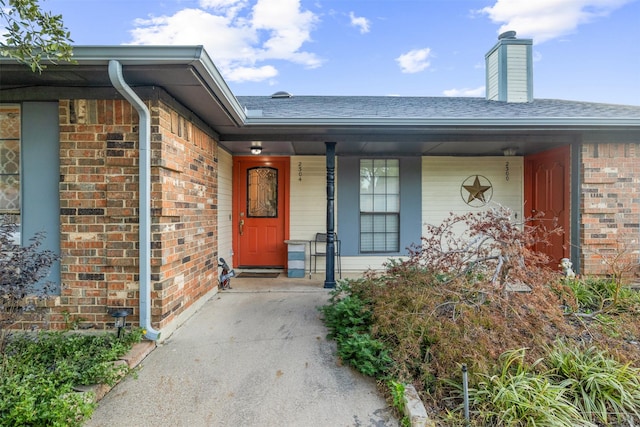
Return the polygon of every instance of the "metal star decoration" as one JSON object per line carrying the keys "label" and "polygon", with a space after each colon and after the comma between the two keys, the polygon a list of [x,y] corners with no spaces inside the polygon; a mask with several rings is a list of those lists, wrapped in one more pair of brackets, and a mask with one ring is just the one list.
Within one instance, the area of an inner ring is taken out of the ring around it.
{"label": "metal star decoration", "polygon": [[481,185],[478,174],[476,176],[473,185],[462,185],[469,193],[467,203],[471,203],[472,201],[477,199],[486,204],[485,194],[484,193],[491,188],[490,184],[489,186]]}

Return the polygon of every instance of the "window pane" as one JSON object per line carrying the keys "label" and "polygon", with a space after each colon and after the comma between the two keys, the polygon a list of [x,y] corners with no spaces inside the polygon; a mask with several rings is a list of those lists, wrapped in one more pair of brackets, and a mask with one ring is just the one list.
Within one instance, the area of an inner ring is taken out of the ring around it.
{"label": "window pane", "polygon": [[379,241],[380,237],[378,234],[372,234],[372,251],[376,252],[380,252],[381,250]]}
{"label": "window pane", "polygon": [[398,225],[399,217],[396,215],[389,215],[385,217],[386,221],[386,231],[389,233],[398,233],[399,229],[399,223]]}
{"label": "window pane", "polygon": [[380,175],[382,176],[386,175],[387,159],[374,159],[373,162],[373,167],[376,171],[376,175]]}
{"label": "window pane", "polygon": [[387,202],[386,211],[389,212],[399,212],[400,208],[400,204],[399,195],[390,195],[388,196],[387,197]]}
{"label": "window pane", "polygon": [[399,184],[399,177],[387,177],[386,182],[387,186],[386,187],[386,192],[389,194],[398,194],[400,193]]}
{"label": "window pane", "polygon": [[278,175],[277,169],[265,167],[260,167],[247,170],[247,217],[273,218],[277,217],[278,197],[277,189]]}
{"label": "window pane", "polygon": [[386,235],[387,240],[385,243],[387,248],[390,248],[387,250],[391,251],[395,249],[391,249],[393,248],[397,248],[395,250],[399,250],[398,245],[398,235],[396,234],[390,233]]}
{"label": "window pane", "polygon": [[373,250],[373,234],[369,233],[362,233],[361,236],[361,250],[364,252],[372,252]]}
{"label": "window pane", "polygon": [[0,212],[19,214],[20,209],[20,111],[19,106],[13,105],[0,105]]}
{"label": "window pane", "polygon": [[361,218],[361,232],[372,232],[374,229],[373,220],[373,216],[369,215],[363,215]]}
{"label": "window pane", "polygon": [[399,160],[397,159],[391,159],[387,161],[387,172],[386,176],[389,177],[399,177]]}
{"label": "window pane", "polygon": [[374,205],[372,211],[377,212],[386,212],[387,210],[387,197],[384,195],[375,195],[374,198]]}
{"label": "window pane", "polygon": [[376,178],[374,182],[374,193],[379,194],[384,194],[386,191],[386,178],[383,176],[376,176]]}
{"label": "window pane", "polygon": [[20,207],[20,187],[18,177],[12,176],[11,175],[5,176],[0,175],[0,212],[5,211],[19,211]]}
{"label": "window pane", "polygon": [[360,210],[364,212],[371,212],[374,210],[373,207],[373,196],[371,195],[361,195],[360,198]]}

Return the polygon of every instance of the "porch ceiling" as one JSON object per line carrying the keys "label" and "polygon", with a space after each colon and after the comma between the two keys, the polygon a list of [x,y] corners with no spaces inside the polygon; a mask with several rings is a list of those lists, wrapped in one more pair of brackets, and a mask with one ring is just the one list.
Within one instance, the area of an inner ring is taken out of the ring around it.
{"label": "porch ceiling", "polygon": [[298,130],[288,133],[284,130],[255,132],[248,134],[237,133],[231,134],[220,133],[220,144],[234,155],[247,155],[253,142],[260,141],[263,155],[324,155],[326,141],[336,141],[336,154],[357,156],[370,155],[388,155],[411,156],[419,155],[488,156],[502,156],[506,148],[512,148],[516,150],[517,155],[525,155],[572,143],[580,139],[576,132],[566,132],[562,134],[547,131],[534,133],[520,131],[504,132],[478,129],[465,131],[460,129],[443,130],[394,128],[388,129],[367,129],[347,130],[327,127],[323,129],[308,130],[302,133]]}

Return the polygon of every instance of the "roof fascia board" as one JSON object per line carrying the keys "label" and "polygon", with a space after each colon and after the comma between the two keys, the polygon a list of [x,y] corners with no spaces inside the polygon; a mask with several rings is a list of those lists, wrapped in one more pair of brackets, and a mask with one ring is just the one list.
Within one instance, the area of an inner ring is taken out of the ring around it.
{"label": "roof fascia board", "polygon": [[[230,117],[237,125],[242,126],[247,118],[244,109],[230,89],[215,65],[202,46],[146,46],[116,45],[114,46],[73,46],[73,60],[80,65],[108,65],[109,60],[116,60],[121,63],[123,67],[141,65],[173,65],[180,64],[189,65],[195,70],[199,80],[203,86],[212,96],[227,112]],[[52,64],[51,60],[44,63]],[[63,61],[58,64],[65,64]]]}
{"label": "roof fascia board", "polygon": [[259,126],[281,126],[302,127],[306,126],[339,127],[355,127],[359,126],[378,127],[433,126],[449,127],[453,126],[472,127],[543,127],[559,127],[563,128],[570,127],[583,128],[606,127],[627,127],[640,128],[640,121],[636,118],[608,118],[586,117],[584,118],[457,118],[318,118],[246,118],[245,123],[246,127]]}

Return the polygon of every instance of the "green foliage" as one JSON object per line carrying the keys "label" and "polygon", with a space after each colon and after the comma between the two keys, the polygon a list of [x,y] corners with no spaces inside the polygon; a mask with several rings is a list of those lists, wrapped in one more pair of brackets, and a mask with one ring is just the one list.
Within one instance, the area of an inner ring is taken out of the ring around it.
{"label": "green foliage", "polygon": [[521,349],[507,352],[501,356],[498,374],[493,375],[478,374],[479,381],[476,387],[469,389],[469,399],[476,415],[484,425],[507,426],[575,426],[589,425],[582,418],[579,412],[564,396],[564,389],[561,385],[550,382],[548,378],[533,371],[539,361],[530,366],[526,365],[524,361],[525,351]]}
{"label": "green foliage", "polygon": [[61,15],[54,15],[41,9],[38,0],[0,0],[0,26],[4,27],[7,31],[0,40],[0,55],[14,58],[30,67],[32,71],[40,72],[46,67],[42,62],[43,58],[53,62],[62,61],[71,61],[72,53],[70,34],[64,26]]}
{"label": "green foliage", "polygon": [[371,312],[367,308],[362,300],[356,295],[348,295],[343,298],[334,298],[330,304],[320,308],[324,315],[324,321],[330,332],[330,338],[335,338],[339,336],[349,335],[354,332],[367,332],[371,323]]}
{"label": "green foliage", "polygon": [[347,362],[353,366],[359,371],[365,375],[377,378],[383,377],[388,370],[393,361],[389,356],[388,351],[383,343],[373,338],[367,333],[359,333],[352,330],[346,330],[344,335],[337,336],[336,340],[338,347],[338,353],[342,360]]}
{"label": "green foliage", "polygon": [[550,351],[546,362],[551,370],[549,375],[566,390],[566,396],[588,421],[599,422],[609,425],[610,421],[622,422],[634,416],[640,419],[640,369],[632,367],[628,364],[621,364],[602,351],[594,347],[582,348],[560,342]]}
{"label": "green foliage", "polygon": [[[393,408],[395,409],[398,414],[404,414],[404,396],[406,387],[403,383],[397,381],[391,380],[388,382],[388,386],[392,399]],[[405,415],[403,416],[400,421],[402,427],[409,427],[411,424],[410,418]]]}
{"label": "green foliage", "polygon": [[338,347],[338,353],[342,360],[352,365],[363,374],[374,377],[382,377],[389,368],[392,362],[385,345],[381,342],[371,337],[369,332],[371,324],[371,313],[370,309],[361,298],[356,295],[344,295],[345,292],[350,292],[350,288],[340,287],[334,291],[329,304],[320,308],[324,315],[324,321],[330,331],[329,337],[335,339]]}
{"label": "green foliage", "polygon": [[584,313],[591,313],[604,311],[611,312],[623,312],[628,311],[640,313],[640,293],[632,290],[630,288],[611,278],[595,277],[586,277],[581,279],[565,280],[566,285],[570,288],[573,294],[578,311]]}
{"label": "green foliage", "polygon": [[61,332],[42,332],[37,335],[23,334],[13,336],[8,343],[0,365],[0,425],[7,426],[41,425],[54,426],[79,426],[92,413],[94,404],[72,390],[74,386],[104,383],[112,385],[129,371],[128,366],[111,363],[130,350],[134,342],[140,341],[141,331],[135,331],[118,340],[113,334],[95,335],[72,334]]}

